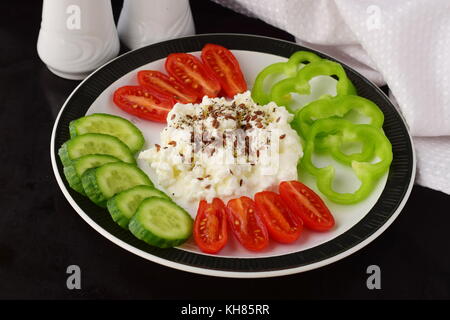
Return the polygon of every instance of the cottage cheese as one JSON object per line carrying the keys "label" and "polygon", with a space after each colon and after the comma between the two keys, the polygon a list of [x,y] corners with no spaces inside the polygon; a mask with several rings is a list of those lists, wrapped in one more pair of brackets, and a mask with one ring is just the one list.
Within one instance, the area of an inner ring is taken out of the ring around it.
{"label": "cottage cheese", "polygon": [[167,126],[161,133],[161,141],[139,155],[150,167],[157,179],[158,185],[179,204],[184,207],[191,207],[202,199],[211,201],[215,196],[225,201],[244,195],[251,197],[258,192],[269,189],[275,190],[281,181],[297,180],[297,163],[303,153],[299,137],[289,124],[293,116],[283,107],[279,107],[272,102],[264,106],[257,105],[251,98],[250,91],[236,95],[232,101],[221,98],[212,98],[204,97],[200,104],[176,104],[168,115]]}

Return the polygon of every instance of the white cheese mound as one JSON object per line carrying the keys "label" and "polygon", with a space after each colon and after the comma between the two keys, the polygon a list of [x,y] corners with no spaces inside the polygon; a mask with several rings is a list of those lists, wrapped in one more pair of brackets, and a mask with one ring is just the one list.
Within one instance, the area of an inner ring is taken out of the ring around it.
{"label": "white cheese mound", "polygon": [[265,190],[276,190],[280,181],[297,180],[297,163],[303,153],[299,137],[289,124],[293,116],[283,107],[279,107],[272,102],[264,106],[257,105],[252,99],[249,91],[234,96],[232,101],[222,98],[209,98],[205,96],[200,104],[176,104],[167,116],[167,126],[161,133],[161,142],[140,153],[139,158],[146,161],[157,178],[157,184],[182,207],[192,207],[202,199],[210,201],[216,196],[225,202],[231,199],[245,195],[251,197],[256,193]]}

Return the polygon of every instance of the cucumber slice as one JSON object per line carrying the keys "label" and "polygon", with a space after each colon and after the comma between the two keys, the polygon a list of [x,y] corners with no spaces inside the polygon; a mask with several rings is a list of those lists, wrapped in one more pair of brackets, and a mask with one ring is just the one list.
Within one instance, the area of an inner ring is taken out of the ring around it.
{"label": "cucumber slice", "polygon": [[136,163],[135,159],[129,148],[117,138],[112,136],[103,134],[90,133],[74,137],[62,145],[58,152],[62,163],[67,167],[71,165],[72,160],[88,154],[102,154],[114,156],[120,160],[129,163]]}
{"label": "cucumber slice", "polygon": [[104,155],[92,154],[94,155],[86,155],[74,160],[69,166],[64,167],[64,173],[70,187],[81,194],[85,195],[84,188],[83,190],[81,179],[82,174],[88,169],[98,167],[104,164],[114,162],[119,162],[120,160],[112,156]]}
{"label": "cucumber slice", "polygon": [[131,122],[121,117],[99,113],[86,116],[73,121],[70,123],[69,127],[71,138],[88,133],[98,133],[111,135],[116,137],[126,144],[129,147],[133,154],[142,149],[145,141],[141,131]]}
{"label": "cucumber slice", "polygon": [[88,197],[99,206],[106,207],[107,200],[111,198],[116,194],[120,192],[131,188],[138,185],[144,185],[153,186],[153,184],[146,174],[140,169],[134,165],[122,162],[117,162],[113,163],[108,163],[96,168],[88,169],[81,177],[83,189]]}
{"label": "cucumber slice", "polygon": [[122,227],[128,230],[128,225],[129,221],[136,211],[141,202],[145,199],[153,196],[158,197],[164,198],[170,200],[170,199],[166,194],[159,190],[153,187],[142,185],[126,190],[121,192],[108,200],[107,205],[108,210],[112,217],[114,221]]}
{"label": "cucumber slice", "polygon": [[193,221],[190,215],[183,209],[173,202],[167,199],[156,197],[151,197],[142,201],[135,214],[131,219],[128,227],[133,235],[151,245],[162,248],[173,247],[181,244],[189,238],[192,232],[192,227]]}

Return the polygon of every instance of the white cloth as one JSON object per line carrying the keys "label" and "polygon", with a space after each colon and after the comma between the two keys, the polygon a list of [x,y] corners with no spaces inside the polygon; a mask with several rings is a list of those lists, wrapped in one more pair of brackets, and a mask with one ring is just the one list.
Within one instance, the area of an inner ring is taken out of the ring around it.
{"label": "white cloth", "polygon": [[409,126],[414,142],[417,159],[417,183],[450,194],[450,0],[412,0],[406,1],[378,0],[212,0],[243,14],[258,18],[290,33],[296,38],[298,43],[328,54],[350,65],[379,85],[387,83]]}

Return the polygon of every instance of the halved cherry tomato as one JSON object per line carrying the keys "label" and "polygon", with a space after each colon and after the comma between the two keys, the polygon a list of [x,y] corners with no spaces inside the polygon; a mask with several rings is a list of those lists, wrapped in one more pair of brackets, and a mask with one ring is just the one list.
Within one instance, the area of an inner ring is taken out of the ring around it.
{"label": "halved cherry tomato", "polygon": [[117,89],[114,93],[113,100],[116,105],[127,113],[131,114],[143,119],[159,122],[166,122],[167,115],[173,106],[175,102],[174,100],[162,95],[155,94],[155,93],[142,86],[124,86]]}
{"label": "halved cherry tomato", "polygon": [[268,231],[257,209],[255,202],[251,199],[243,195],[242,197],[235,199],[229,201],[227,205],[228,220],[231,228],[235,236],[242,245],[249,250],[255,251],[259,251],[267,247],[269,240]]}
{"label": "halved cherry tomato", "polygon": [[218,253],[226,244],[228,239],[227,222],[227,215],[224,203],[219,198],[214,198],[211,204],[204,200],[200,201],[194,225],[194,238],[196,243],[203,252],[210,253]]}
{"label": "halved cherry tomato", "polygon": [[169,96],[178,102],[183,103],[192,103],[196,102],[199,98],[194,91],[183,85],[174,78],[166,75],[161,72],[152,70],[143,70],[138,72],[137,78],[140,85],[148,87],[151,90],[163,95]]}
{"label": "halved cherry tomato", "polygon": [[239,63],[233,54],[226,48],[219,45],[211,44],[207,44],[203,47],[201,57],[206,69],[214,75],[219,82],[223,90],[228,97],[233,98],[236,94],[244,92],[247,90],[247,85],[240,67]]}
{"label": "halved cherry tomato", "polygon": [[298,239],[303,229],[303,222],[297,215],[293,214],[284,202],[279,194],[269,191],[264,191],[256,194],[254,198],[257,207],[268,230],[270,237],[276,241],[282,243],[291,243]]}
{"label": "halved cherry tomato", "polygon": [[303,184],[297,181],[285,181],[280,183],[279,189],[280,195],[292,212],[298,215],[302,220],[305,226],[306,227],[312,230],[319,231],[326,231],[331,229],[335,225],[335,221],[331,213],[321,198],[312,190]]}
{"label": "halved cherry tomato", "polygon": [[206,96],[211,97],[216,97],[221,90],[220,83],[215,79],[213,75],[209,73],[199,59],[190,54],[184,53],[175,53],[168,56],[165,63],[165,67],[168,73],[177,80],[190,89],[192,89],[200,97]]}

